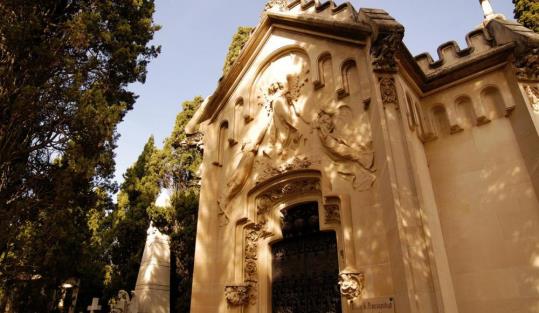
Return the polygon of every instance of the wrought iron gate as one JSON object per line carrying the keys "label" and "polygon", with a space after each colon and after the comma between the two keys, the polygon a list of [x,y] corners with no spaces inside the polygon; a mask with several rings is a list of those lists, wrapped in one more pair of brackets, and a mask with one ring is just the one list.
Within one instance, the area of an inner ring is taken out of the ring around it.
{"label": "wrought iron gate", "polygon": [[338,260],[336,238],[335,232],[320,232],[317,203],[307,203],[287,209],[284,213],[283,240],[272,245],[272,313],[341,313],[341,300],[338,285]]}

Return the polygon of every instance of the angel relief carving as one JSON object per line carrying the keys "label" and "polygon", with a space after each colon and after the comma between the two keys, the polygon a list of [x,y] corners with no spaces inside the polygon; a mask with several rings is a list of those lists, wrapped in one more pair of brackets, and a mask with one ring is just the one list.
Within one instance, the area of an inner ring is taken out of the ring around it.
{"label": "angel relief carving", "polygon": [[318,131],[318,135],[323,146],[327,151],[329,156],[338,166],[338,172],[342,177],[351,181],[353,185],[354,189],[363,190],[369,189],[375,181],[374,168],[374,152],[371,146],[371,143],[360,145],[357,147],[352,146],[346,138],[338,132],[335,120],[335,114],[323,110],[319,112],[317,122],[315,127]]}
{"label": "angel relief carving", "polygon": [[271,117],[267,130],[266,129],[269,142],[268,149],[263,152],[267,157],[285,157],[288,150],[296,149],[300,143],[303,136],[298,129],[298,125],[299,121],[309,124],[297,111],[296,104],[302,89],[308,79],[306,78],[302,82],[300,77],[296,75],[286,75],[286,81],[278,81],[270,84],[265,91],[262,92],[262,96],[263,102],[259,103],[264,109],[267,115]]}
{"label": "angel relief carving", "polygon": [[245,142],[242,146],[241,153],[241,157],[234,171],[228,180],[225,190],[218,202],[221,217],[221,225],[227,225],[229,220],[228,213],[228,207],[230,203],[238,194],[243,188],[252,171],[260,146],[266,137],[268,143],[262,152],[264,156],[270,159],[282,158],[286,156],[288,150],[296,149],[303,137],[297,127],[298,121],[300,120],[308,124],[298,112],[295,106],[295,104],[307,79],[302,80],[298,75],[286,75],[286,81],[277,81],[269,84],[263,94],[264,101],[258,104],[264,108],[265,115],[270,117],[268,127],[253,128],[252,133],[248,134],[247,138],[255,138],[253,142]]}

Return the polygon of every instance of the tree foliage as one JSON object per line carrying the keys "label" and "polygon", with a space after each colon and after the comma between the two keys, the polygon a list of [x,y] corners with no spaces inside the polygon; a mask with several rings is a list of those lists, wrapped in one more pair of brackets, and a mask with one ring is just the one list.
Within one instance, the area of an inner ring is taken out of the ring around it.
{"label": "tree foliage", "polygon": [[225,76],[228,72],[236,60],[245,44],[249,38],[250,34],[254,28],[250,27],[239,27],[237,31],[234,35],[231,43],[229,46],[228,51],[223,68],[223,76]]}
{"label": "tree foliage", "polygon": [[124,181],[121,186],[118,195],[117,207],[111,216],[111,224],[110,233],[107,237],[107,249],[110,260],[107,274],[108,278],[105,282],[105,298],[116,295],[120,289],[127,290],[134,289],[146,239],[146,231],[150,222],[148,212],[154,204],[159,191],[158,174],[154,162],[157,151],[153,137],[150,137],[145,145],[143,150],[135,163],[124,173]]}
{"label": "tree foliage", "polygon": [[[110,193],[116,189],[111,180],[114,170],[113,151],[117,137],[116,126],[135,102],[136,96],[126,88],[129,83],[145,81],[147,62],[158,54],[160,48],[148,45],[158,27],[153,24],[152,17],[154,10],[153,0],[45,0],[37,2],[30,0],[2,0],[0,4],[0,286],[3,296],[0,303],[0,312],[8,301],[14,311],[20,303],[25,305],[24,312],[44,312],[43,305],[61,282],[70,277],[84,277],[89,269],[101,268],[102,260],[99,248],[103,246],[99,229],[105,221],[105,211],[111,209]],[[32,289],[24,287],[30,283],[39,285],[37,293],[30,294]],[[35,283],[27,277],[36,277]]]}
{"label": "tree foliage", "polygon": [[171,242],[171,260],[173,272],[171,276],[171,295],[173,312],[189,312],[191,295],[191,291],[198,212],[199,184],[198,170],[202,159],[202,150],[196,138],[188,137],[185,132],[184,128],[204,100],[200,97],[196,97],[192,100],[183,102],[181,111],[177,116],[174,128],[171,134],[165,141],[163,148],[159,154],[161,185],[171,190],[170,205],[166,207],[153,207],[150,212],[151,218],[162,231],[170,236]]}
{"label": "tree foliage", "polygon": [[514,11],[515,17],[520,23],[532,30],[539,33],[539,1],[535,0],[512,0],[515,7]]}

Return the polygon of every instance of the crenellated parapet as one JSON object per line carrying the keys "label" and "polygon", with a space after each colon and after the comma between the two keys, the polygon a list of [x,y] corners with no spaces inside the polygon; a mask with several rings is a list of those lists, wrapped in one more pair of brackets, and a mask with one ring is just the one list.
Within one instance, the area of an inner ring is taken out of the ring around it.
{"label": "crenellated parapet", "polygon": [[315,15],[322,18],[326,18],[328,17],[341,22],[356,22],[358,14],[354,7],[348,2],[338,5],[333,1],[328,1],[321,3],[320,1],[312,0],[297,0],[291,1],[276,0],[272,1],[269,1],[264,11],[286,13],[288,14],[297,15],[301,14]]}
{"label": "crenellated parapet", "polygon": [[437,50],[438,60],[434,60],[432,56],[428,53],[422,53],[414,58],[421,69],[427,76],[443,70],[446,70],[468,61],[476,59],[483,55],[487,54],[494,49],[496,49],[496,45],[485,29],[481,28],[471,32],[466,35],[466,39],[467,47],[463,49],[454,41],[447,42],[439,46]]}

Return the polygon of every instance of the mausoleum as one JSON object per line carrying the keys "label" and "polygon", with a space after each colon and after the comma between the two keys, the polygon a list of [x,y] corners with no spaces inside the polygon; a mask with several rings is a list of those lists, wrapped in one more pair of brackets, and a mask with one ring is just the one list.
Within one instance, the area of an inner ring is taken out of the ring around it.
{"label": "mausoleum", "polygon": [[466,48],[450,41],[440,46],[436,57],[426,54],[413,56],[402,42],[405,28],[383,10],[362,8],[358,10],[348,3],[269,0],[260,21],[231,68],[194,116],[186,130],[193,135],[202,134],[204,148],[191,313],[243,312],[248,313],[351,313],[366,312],[476,313],[539,312],[539,35],[515,22],[494,13],[487,0],[481,1],[486,19],[466,36]]}

